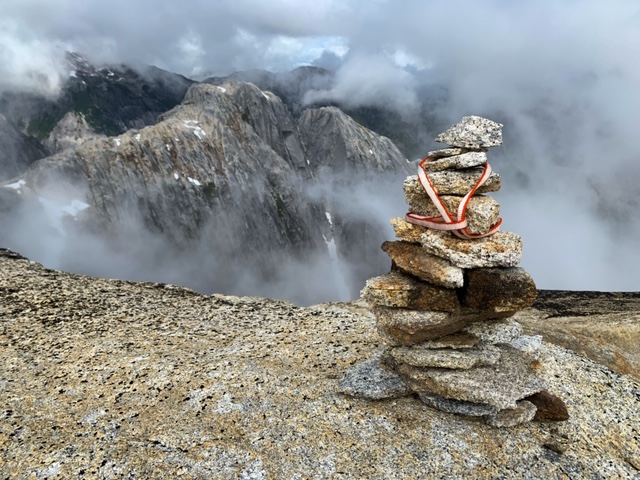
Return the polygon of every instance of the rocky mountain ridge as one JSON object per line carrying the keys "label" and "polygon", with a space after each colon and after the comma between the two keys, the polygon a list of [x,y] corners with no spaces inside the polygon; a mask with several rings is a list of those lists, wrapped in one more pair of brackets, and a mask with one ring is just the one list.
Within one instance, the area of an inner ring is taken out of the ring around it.
{"label": "rocky mountain ridge", "polygon": [[[125,65],[95,66],[77,53],[68,52],[66,57],[69,76],[58,96],[54,97],[45,97],[37,93],[4,91],[0,93],[0,115],[4,116],[0,122],[0,180],[9,179],[23,172],[32,162],[101,135],[118,135],[132,128],[139,128],[156,123],[158,116],[178,104],[193,81],[181,76],[150,66],[139,66],[135,68]],[[14,131],[20,132],[19,136],[6,132],[9,127]]]}
{"label": "rocky mountain ridge", "polygon": [[[160,116],[158,124],[110,138],[96,138],[42,160],[10,184],[0,186],[7,205],[20,204],[0,219],[3,225],[0,243],[19,248],[19,238],[30,231],[48,232],[58,238],[65,269],[105,275],[86,262],[97,255],[115,255],[111,264],[124,263],[126,277],[152,263],[153,278],[176,281],[175,272],[181,269],[182,281],[204,291],[234,291],[236,285],[251,283],[251,288],[264,287],[280,275],[304,274],[305,269],[320,268],[322,272],[314,282],[322,282],[331,266],[330,248],[337,250],[332,254],[345,260],[346,270],[338,275],[346,276],[354,293],[377,267],[376,262],[362,265],[362,252],[376,252],[388,226],[374,218],[360,218],[349,203],[355,186],[365,180],[377,185],[407,169],[407,161],[390,141],[359,126],[335,107],[306,112],[297,122],[279,98],[246,82],[221,85],[196,84],[191,87],[180,105]],[[336,298],[334,284],[301,286],[298,301],[309,302],[320,288],[325,298]],[[92,235],[108,239],[109,247],[90,248]],[[134,252],[118,261],[118,251]],[[55,222],[44,221],[54,209]],[[30,255],[43,259],[36,246]],[[265,294],[278,295],[277,290],[258,290]],[[50,240],[42,236],[41,251]],[[37,219],[24,226],[24,218]],[[116,270],[111,275],[124,276]]]}
{"label": "rocky mountain ridge", "polygon": [[230,82],[250,82],[262,89],[272,91],[281,98],[296,118],[308,108],[317,108],[325,106],[335,106],[354,119],[360,124],[379,134],[390,138],[393,142],[407,158],[417,158],[423,155],[424,145],[429,136],[427,132],[443,125],[441,120],[434,114],[435,106],[443,101],[443,93],[437,89],[421,89],[421,99],[416,108],[399,110],[392,105],[351,103],[348,98],[338,99],[331,93],[337,82],[335,72],[316,66],[302,66],[287,72],[276,73],[263,70],[238,71],[226,76],[209,77],[202,82],[217,85]]}
{"label": "rocky mountain ridge", "polygon": [[68,52],[66,57],[69,77],[58,97],[54,98],[46,98],[36,94],[5,92],[0,96],[0,111],[13,123],[38,140],[44,140],[63,117],[70,112],[82,114],[95,132],[107,135],[116,135],[132,128],[140,128],[155,123],[160,114],[172,108],[181,101],[189,86],[194,82],[182,76],[150,66],[141,66],[134,68],[124,65],[95,66],[77,53]]}

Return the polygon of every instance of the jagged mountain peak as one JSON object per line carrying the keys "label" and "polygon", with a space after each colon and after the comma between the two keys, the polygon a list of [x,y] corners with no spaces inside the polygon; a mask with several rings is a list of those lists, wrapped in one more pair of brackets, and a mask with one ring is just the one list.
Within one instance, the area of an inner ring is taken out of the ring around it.
{"label": "jagged mountain peak", "polygon": [[376,134],[358,123],[340,109],[334,106],[318,108],[305,110],[299,120],[299,128],[305,133],[304,140],[310,157],[316,159],[319,168],[329,168],[334,172],[355,172],[368,178],[384,172],[409,172],[407,161],[390,139]]}
{"label": "jagged mountain peak", "polygon": [[[84,247],[69,246],[58,253],[57,267],[95,274],[129,278],[162,279],[190,285],[200,290],[264,294],[269,296],[290,298],[303,303],[347,295],[338,293],[336,275],[348,278],[353,293],[386,262],[377,246],[384,240],[386,220],[354,219],[351,212],[356,187],[371,172],[400,173],[407,162],[390,142],[363,128],[334,107],[310,112],[298,123],[278,96],[247,82],[232,82],[219,85],[193,84],[181,103],[159,117],[159,123],[106,138],[97,138],[47,158],[30,168],[12,188],[0,185],[8,204],[20,203],[37,225],[27,226],[36,232],[49,214],[57,219],[48,228],[67,246],[79,241]],[[103,255],[86,246],[86,235],[98,236],[100,250],[117,248],[116,259],[107,268],[93,265],[92,259]],[[0,242],[18,248],[13,232],[26,229],[13,217],[0,215]],[[303,281],[287,292],[278,287],[278,279],[295,274],[315,285],[311,288]],[[340,171],[338,158],[351,163],[349,170]],[[42,261],[42,253],[31,249],[27,253]],[[347,263],[341,274],[336,270],[339,260]],[[194,258],[207,268],[193,269]],[[358,266],[364,251],[368,261]],[[150,245],[141,253],[141,241]],[[331,118],[319,128],[321,118]],[[69,123],[82,125],[77,118]]]}
{"label": "jagged mountain peak", "polygon": [[[77,52],[67,52],[66,57],[69,69],[69,77],[60,94],[55,100],[32,94],[5,92],[0,96],[0,111],[14,124],[19,126],[25,134],[39,141],[47,139],[62,120],[61,128],[65,136],[70,118],[86,122],[92,135],[117,135],[131,128],[139,128],[155,123],[159,115],[178,104],[193,81],[179,75],[164,71],[155,67],[143,66],[134,68],[124,65],[96,66]],[[57,141],[55,134],[47,140],[48,145],[55,145],[51,153],[55,153],[65,141]]]}
{"label": "jagged mountain peak", "polygon": [[263,90],[271,91],[282,99],[294,116],[298,116],[305,108],[304,97],[307,91],[311,89],[326,89],[330,87],[333,81],[333,73],[320,67],[310,66],[302,66],[290,71],[276,73],[263,70],[252,70],[235,72],[227,76],[208,78],[202,82],[218,85],[230,82],[251,82]]}

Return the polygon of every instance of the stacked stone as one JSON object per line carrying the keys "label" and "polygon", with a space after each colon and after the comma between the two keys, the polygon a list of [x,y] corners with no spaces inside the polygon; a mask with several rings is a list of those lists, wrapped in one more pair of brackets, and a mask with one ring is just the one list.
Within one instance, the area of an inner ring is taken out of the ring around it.
{"label": "stacked stone", "polygon": [[[535,370],[540,365],[531,354],[540,338],[522,336],[521,326],[509,317],[532,304],[538,292],[531,277],[524,269],[516,267],[522,256],[522,240],[516,233],[499,231],[485,238],[460,239],[451,232],[426,228],[396,217],[392,222],[398,241],[384,243],[382,248],[392,259],[391,273],[369,280],[361,294],[372,305],[379,331],[389,341],[386,350],[374,358],[348,371],[338,390],[351,395],[375,399],[394,397],[415,393],[427,405],[447,412],[483,417],[492,426],[513,426],[533,419],[539,406],[552,403],[556,410],[565,408],[560,399],[544,391],[545,386]],[[502,144],[501,124],[479,117],[467,117],[437,137],[436,141],[448,144],[449,148],[428,153],[430,160],[424,164],[431,183],[450,212],[456,212],[459,204],[481,176],[487,159],[487,149]],[[500,176],[493,172],[469,202],[467,212],[467,233],[480,234],[489,232],[500,220],[500,205],[496,200],[483,194],[500,189]],[[416,175],[409,176],[404,183],[406,199],[412,213],[423,216],[437,216],[438,212]],[[560,416],[566,416],[566,408]]]}

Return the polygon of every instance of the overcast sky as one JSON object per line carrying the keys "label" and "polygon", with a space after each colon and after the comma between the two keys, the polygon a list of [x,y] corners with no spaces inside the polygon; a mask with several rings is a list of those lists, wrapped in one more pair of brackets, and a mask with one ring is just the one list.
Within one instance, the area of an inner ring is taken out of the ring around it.
{"label": "overcast sky", "polygon": [[[466,114],[494,114],[505,120],[506,144],[496,166],[498,171],[519,172],[527,181],[518,186],[504,182],[505,226],[523,234],[529,255],[526,266],[553,288],[640,289],[635,273],[640,267],[634,239],[640,231],[636,215],[640,191],[633,179],[640,178],[638,119],[640,108],[640,6],[636,0],[317,0],[313,2],[298,0],[109,0],[0,0],[0,87],[55,91],[68,75],[61,55],[67,49],[79,51],[95,61],[148,63],[193,77],[251,68],[283,70],[310,63],[337,66],[337,83],[331,91],[315,93],[317,97],[348,99],[354,103],[384,102],[405,110],[414,107],[421,85],[446,84],[450,99],[439,114],[453,122]],[[565,272],[557,272],[564,261],[568,265]],[[608,223],[607,215],[620,217]],[[550,251],[549,241],[559,246]]]}

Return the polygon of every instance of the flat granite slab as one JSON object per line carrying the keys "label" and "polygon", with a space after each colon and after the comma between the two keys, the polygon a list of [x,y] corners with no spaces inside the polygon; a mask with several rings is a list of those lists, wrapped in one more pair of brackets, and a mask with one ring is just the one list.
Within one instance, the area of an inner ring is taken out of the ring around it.
{"label": "flat granite slab", "polygon": [[[372,315],[360,303],[328,304],[303,309],[286,302],[250,297],[208,296],[175,286],[99,279],[45,270],[39,265],[0,254],[0,478],[138,478],[142,479],[325,478],[501,478],[507,471],[512,478],[553,478],[562,475],[584,478],[632,478],[640,472],[640,453],[637,441],[637,383],[564,349],[543,343],[541,374],[549,390],[566,401],[571,419],[559,424],[534,422],[509,429],[490,428],[481,420],[440,412],[411,397],[375,401],[359,399],[336,393],[336,387],[347,369],[373,356],[382,346]],[[566,453],[558,453],[549,446],[562,445]]]}
{"label": "flat granite slab", "polygon": [[440,368],[423,368],[405,364],[399,364],[396,370],[403,378],[412,390],[419,393],[429,393],[452,399],[481,404],[487,404],[500,409],[515,409],[517,401],[546,389],[545,383],[528,363],[527,358],[521,353],[509,346],[499,346],[500,358],[495,365],[477,367],[466,370],[455,370]]}

